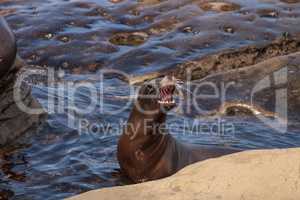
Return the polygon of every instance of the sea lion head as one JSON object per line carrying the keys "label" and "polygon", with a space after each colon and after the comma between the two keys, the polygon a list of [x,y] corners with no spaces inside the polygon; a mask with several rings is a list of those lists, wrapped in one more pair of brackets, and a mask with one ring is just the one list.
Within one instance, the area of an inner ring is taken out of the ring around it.
{"label": "sea lion head", "polygon": [[173,98],[174,93],[176,89],[176,85],[177,79],[176,81],[175,77],[170,76],[166,76],[158,82],[150,82],[146,83],[140,88],[138,97],[138,101],[139,106],[142,110],[146,112],[149,111],[157,112],[161,111],[165,112],[170,110],[176,106],[175,100]]}

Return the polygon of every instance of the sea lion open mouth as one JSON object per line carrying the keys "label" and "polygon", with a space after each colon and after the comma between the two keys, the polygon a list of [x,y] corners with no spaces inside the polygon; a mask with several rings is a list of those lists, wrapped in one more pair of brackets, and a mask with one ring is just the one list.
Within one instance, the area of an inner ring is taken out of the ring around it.
{"label": "sea lion open mouth", "polygon": [[164,105],[173,105],[175,104],[175,100],[173,99],[173,95],[176,88],[176,81],[174,77],[165,76],[161,81],[160,84],[159,92],[159,96],[158,103]]}
{"label": "sea lion open mouth", "polygon": [[175,104],[175,100],[173,98],[173,93],[175,89],[176,88],[172,85],[168,86],[166,86],[159,89],[159,98],[158,103],[165,105],[170,104]]}

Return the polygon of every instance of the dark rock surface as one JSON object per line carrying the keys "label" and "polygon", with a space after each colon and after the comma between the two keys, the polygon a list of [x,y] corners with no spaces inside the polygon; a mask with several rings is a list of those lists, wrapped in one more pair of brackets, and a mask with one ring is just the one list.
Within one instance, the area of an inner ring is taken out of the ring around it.
{"label": "dark rock surface", "polygon": [[[0,131],[0,146],[6,145],[10,142],[14,141],[16,138],[24,133],[35,125],[39,123],[41,115],[34,115],[28,114],[20,110],[14,98],[14,88],[15,82],[20,73],[20,69],[24,67],[24,63],[19,58],[15,59],[16,55],[16,48],[15,41],[14,37],[9,28],[5,22],[3,18],[0,18],[0,40],[1,44],[0,49],[0,56],[2,60],[0,64]],[[34,108],[40,108],[39,104],[32,98],[30,88],[26,87],[22,88],[20,94],[22,101],[26,106]]]}
{"label": "dark rock surface", "polygon": [[[204,83],[214,83],[221,92],[222,83],[226,86],[225,97],[226,101],[222,103],[221,98],[211,99],[208,102],[207,99],[197,99],[197,105],[201,105],[202,108],[214,110],[215,109],[222,114],[233,115],[242,113],[247,114],[255,109],[257,112],[267,116],[274,114],[276,107],[283,106],[285,100],[288,113],[288,120],[293,126],[297,125],[299,127],[298,123],[291,123],[294,122],[299,122],[300,105],[299,104],[300,94],[299,90],[300,86],[299,74],[300,62],[300,52],[293,53],[283,56],[279,56],[269,59],[267,59],[256,64],[247,66],[239,69],[225,70],[210,75],[202,79],[193,81],[193,84],[197,86]],[[203,94],[210,94],[214,93],[206,87],[202,87],[195,92],[192,86],[191,91],[196,93],[192,95]],[[278,97],[280,90],[284,92],[280,100]],[[282,104],[276,104],[276,101],[284,100]],[[203,112],[198,115],[208,114]],[[194,107],[190,110],[196,110]],[[249,108],[245,107],[249,104]],[[236,110],[240,113],[235,113]]]}
{"label": "dark rock surface", "polygon": [[226,72],[231,70],[238,69],[245,67],[250,66],[274,57],[288,55],[300,51],[300,37],[298,36],[291,37],[287,36],[283,36],[276,39],[269,44],[251,45],[244,47],[236,49],[228,49],[224,51],[218,53],[205,56],[198,59],[181,64],[175,69],[176,74],[186,77],[186,73],[188,72],[192,74],[192,80],[200,79],[213,74],[222,72]]}
{"label": "dark rock surface", "polygon": [[1,46],[0,51],[0,78],[4,76],[12,65],[15,59],[17,47],[16,49],[16,43],[15,38],[9,27],[4,19],[0,17],[0,42]]}

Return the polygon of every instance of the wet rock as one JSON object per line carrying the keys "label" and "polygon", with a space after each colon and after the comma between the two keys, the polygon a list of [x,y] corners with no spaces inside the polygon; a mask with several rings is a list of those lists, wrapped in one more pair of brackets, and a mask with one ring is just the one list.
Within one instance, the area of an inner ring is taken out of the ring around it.
{"label": "wet rock", "polygon": [[132,11],[131,9],[131,14],[135,16],[139,16],[140,15],[140,11],[139,10],[133,9]]}
{"label": "wet rock", "polygon": [[53,38],[53,34],[51,33],[49,33],[43,36],[47,39],[52,39]]}
{"label": "wet rock", "polygon": [[218,72],[222,72],[234,69],[238,69],[247,66],[256,64],[262,61],[273,57],[285,55],[299,51],[300,51],[300,37],[282,37],[275,39],[272,43],[258,46],[254,45],[242,48],[236,51],[226,51],[222,52],[212,55],[202,57],[198,60],[190,61],[179,65],[177,70],[177,74],[181,76],[186,77],[186,72],[192,69],[192,79],[201,79],[211,74]]}
{"label": "wet rock", "polygon": [[192,27],[188,26],[182,29],[182,31],[186,33],[192,33],[193,31]]}
{"label": "wet rock", "polygon": [[101,7],[97,7],[95,8],[94,8],[85,13],[85,16],[101,16],[106,19],[113,22],[114,21],[115,21],[114,15],[113,17],[108,10]]}
{"label": "wet rock", "polygon": [[0,16],[0,42],[1,46],[0,47],[0,78],[2,78],[7,73],[14,62],[16,54],[16,43],[15,38],[12,32],[8,26],[5,20]]}
{"label": "wet rock", "polygon": [[74,5],[76,7],[84,9],[88,9],[92,7],[92,4],[91,3],[81,2],[75,2]]}
{"label": "wet rock", "polygon": [[248,116],[249,115],[253,115],[253,112],[252,114],[251,110],[243,108],[244,107],[229,107],[226,111],[225,115],[226,114],[228,116],[239,116],[244,115]]}
{"label": "wet rock", "polygon": [[66,43],[70,41],[70,38],[67,36],[59,36],[58,39],[59,40],[62,42]]}
{"label": "wet rock", "polygon": [[[300,82],[298,80],[299,74],[300,52],[297,52],[292,54],[282,56],[278,56],[270,59],[266,59],[254,65],[245,67],[237,70],[227,70],[223,69],[202,80],[196,80],[192,82],[196,85],[209,82],[217,85],[220,83],[231,83],[230,88],[226,91],[228,96],[231,96],[225,102],[201,100],[202,99],[197,100],[197,105],[204,105],[210,108],[210,116],[221,116],[225,115],[239,117],[255,117],[274,118],[279,117],[282,122],[290,121],[299,121],[300,106],[298,100],[300,96],[299,90]],[[262,86],[262,80],[265,80],[271,77],[277,77],[283,76],[287,78],[284,83],[280,83],[287,93],[285,93],[283,99],[286,103],[287,107],[285,108],[289,115],[285,117],[277,111],[275,103],[281,103],[280,100],[276,99],[276,90],[273,85],[270,87],[266,85],[267,87],[260,91],[255,91],[255,88]],[[294,125],[290,124],[286,124],[288,129],[291,129]],[[200,93],[205,92],[205,88],[196,91]],[[199,112],[194,114],[197,116],[206,114]],[[190,110],[195,110],[193,106],[191,106]],[[202,71],[205,71],[205,69],[202,64]],[[288,74],[285,72],[294,72]],[[195,89],[191,89],[192,93]],[[253,90],[256,93],[253,95]]]}
{"label": "wet rock", "polygon": [[117,45],[118,45],[137,46],[143,44],[148,38],[148,34],[144,32],[135,32],[131,33],[119,33],[113,36],[110,40],[111,43]]}
{"label": "wet rock", "polygon": [[162,76],[164,75],[158,72],[153,72],[155,73],[150,73],[143,75],[135,76],[131,76],[129,80],[124,80],[126,81],[131,85],[139,84],[144,82],[148,80],[151,80],[157,78],[161,76]]}
{"label": "wet rock", "polygon": [[154,20],[154,16],[147,15],[143,17],[143,20],[149,22],[153,22]]}
{"label": "wet rock", "polygon": [[279,0],[282,2],[290,4],[299,3],[300,1],[300,0]]}
{"label": "wet rock", "polygon": [[39,60],[39,56],[37,54],[33,54],[27,57],[29,58],[26,58],[30,61],[35,61]]}
{"label": "wet rock", "polygon": [[157,35],[161,34],[168,31],[166,30],[168,29],[163,28],[155,27],[157,28],[152,28],[149,30],[149,34],[153,35]]}
{"label": "wet rock", "polygon": [[176,18],[169,18],[164,20],[158,21],[152,25],[148,32],[151,35],[160,35],[169,32],[174,28],[175,28],[178,21]]}
{"label": "wet rock", "polygon": [[20,68],[24,67],[24,65],[15,64],[12,69],[5,77],[0,80],[0,142],[0,147],[8,144],[15,141],[19,137],[23,135],[27,131],[32,128],[37,127],[40,123],[45,115],[45,113],[36,114],[30,114],[25,112],[21,110],[19,106],[21,101],[26,107],[36,109],[41,109],[40,105],[31,95],[31,89],[25,86],[21,88],[17,93],[20,95],[20,99],[17,101],[14,95],[15,82],[18,77],[22,74],[18,72]]}
{"label": "wet rock", "polygon": [[[7,43],[7,45],[0,46],[0,56],[2,60],[2,63],[0,63],[0,72],[6,76],[0,76],[0,146],[6,145],[14,141],[18,137],[25,133],[29,129],[39,124],[42,115],[33,115],[23,112],[19,107],[20,103],[23,103],[24,106],[31,108],[41,108],[35,99],[32,98],[30,88],[26,87],[25,84],[21,84],[22,88],[16,87],[15,84],[16,79],[20,76],[21,72],[21,68],[24,67],[24,63],[18,56],[15,60],[16,54],[16,45],[13,37],[9,34],[3,34],[8,30],[10,30],[8,26],[6,25],[4,20],[0,17],[0,32],[1,36],[0,40],[2,44]],[[15,98],[15,91],[19,95],[19,99]],[[3,38],[5,42],[1,41]],[[20,90],[15,90],[18,88]]]}
{"label": "wet rock", "polygon": [[258,10],[257,12],[260,17],[273,18],[277,18],[279,15],[278,11],[270,9],[260,9],[262,10]]}
{"label": "wet rock", "polygon": [[228,26],[224,26],[223,28],[224,32],[225,32],[233,34],[235,31],[233,27]]}
{"label": "wet rock", "polygon": [[69,67],[69,63],[67,62],[63,62],[62,65],[63,68],[65,69]]}
{"label": "wet rock", "polygon": [[16,11],[16,9],[0,9],[0,16],[8,16],[14,14]]}
{"label": "wet rock", "polygon": [[124,0],[109,0],[110,2],[115,3],[119,3],[123,1]]}
{"label": "wet rock", "polygon": [[[5,78],[1,79],[0,84],[1,91],[0,96],[1,100],[0,101],[0,146],[6,145],[14,141],[28,130],[39,125],[43,116],[43,114],[34,115],[26,113],[19,108],[18,104],[19,102],[15,100],[14,95],[14,84],[16,79],[19,75],[15,71],[11,71]],[[25,106],[32,108],[41,108],[39,104],[31,95],[30,88],[23,87],[19,92],[21,99]]]}
{"label": "wet rock", "polygon": [[2,189],[4,190],[0,190],[0,200],[7,200],[13,197],[14,196],[14,192],[10,190],[8,190]]}
{"label": "wet rock", "polygon": [[230,116],[237,116],[241,117],[252,116],[256,116],[258,115],[268,117],[273,117],[275,116],[273,112],[268,111],[261,107],[250,103],[244,102],[246,103],[242,102],[236,101],[238,102],[226,102],[222,105],[220,107],[219,112],[218,114]]}
{"label": "wet rock", "polygon": [[89,71],[94,72],[101,67],[101,64],[97,63],[91,63],[93,64],[89,64],[88,67]]}
{"label": "wet rock", "polygon": [[240,5],[235,3],[227,2],[207,2],[199,5],[204,11],[208,11],[225,12],[238,10],[240,9]]}

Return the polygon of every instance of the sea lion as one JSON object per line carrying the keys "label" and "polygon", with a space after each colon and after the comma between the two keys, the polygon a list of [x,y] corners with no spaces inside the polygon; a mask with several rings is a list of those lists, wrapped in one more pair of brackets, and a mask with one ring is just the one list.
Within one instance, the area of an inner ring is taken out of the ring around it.
{"label": "sea lion", "polygon": [[14,63],[16,57],[17,49],[15,37],[8,25],[3,17],[0,16],[0,63],[0,78],[1,78],[7,73]]}
{"label": "sea lion", "polygon": [[159,82],[158,87],[152,84],[145,84],[141,87],[126,125],[118,143],[117,155],[121,170],[130,179],[136,183],[157,179],[169,176],[186,166],[195,162],[228,154],[239,151],[234,149],[210,148],[206,148],[193,145],[183,144],[179,142],[173,137],[163,128],[167,117],[166,113],[175,107],[176,103],[172,98],[176,88],[175,80],[167,75]]}

